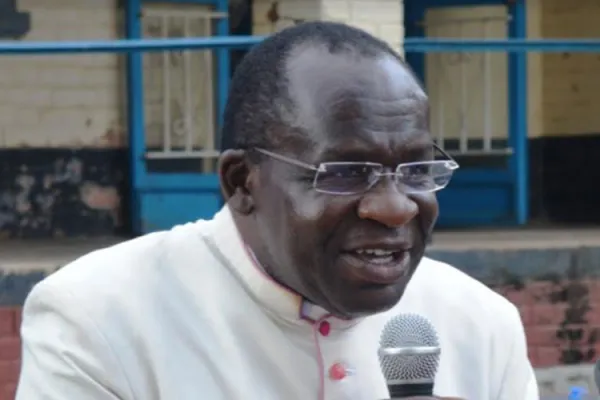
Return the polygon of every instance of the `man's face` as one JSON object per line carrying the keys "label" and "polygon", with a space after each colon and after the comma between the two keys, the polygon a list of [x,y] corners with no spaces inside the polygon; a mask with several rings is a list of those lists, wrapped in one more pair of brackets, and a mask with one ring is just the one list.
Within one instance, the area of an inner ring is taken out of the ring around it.
{"label": "man's face", "polygon": [[[266,157],[257,168],[254,189],[252,195],[255,206],[253,220],[259,246],[254,249],[259,260],[273,277],[310,300],[340,317],[354,317],[384,311],[398,302],[423,255],[427,237],[432,229],[438,213],[437,201],[433,193],[408,195],[388,175],[366,192],[352,195],[323,194],[313,189],[314,171]],[[281,155],[316,166],[321,163],[347,161],[380,163],[392,170],[401,163],[433,160],[433,146],[428,130],[427,99],[416,81],[398,61],[390,57],[376,60],[352,59],[348,56],[330,54],[324,49],[312,46],[300,48],[290,57],[288,64],[289,91],[297,106],[297,125],[301,127],[300,140],[282,141],[274,151]]]}

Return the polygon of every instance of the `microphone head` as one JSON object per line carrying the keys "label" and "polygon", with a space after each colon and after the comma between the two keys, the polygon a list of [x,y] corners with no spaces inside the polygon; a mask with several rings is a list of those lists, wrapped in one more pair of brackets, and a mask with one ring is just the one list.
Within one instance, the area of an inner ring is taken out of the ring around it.
{"label": "microphone head", "polygon": [[390,319],[385,326],[381,335],[379,355],[382,371],[388,383],[433,383],[439,363],[440,350],[438,337],[434,327],[426,318],[416,314],[400,314]]}

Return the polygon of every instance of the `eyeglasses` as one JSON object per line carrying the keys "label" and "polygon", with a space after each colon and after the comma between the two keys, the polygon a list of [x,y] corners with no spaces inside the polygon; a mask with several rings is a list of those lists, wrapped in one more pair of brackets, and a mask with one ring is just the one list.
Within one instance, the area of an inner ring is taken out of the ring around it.
{"label": "eyeglasses", "polygon": [[371,189],[384,177],[390,177],[402,192],[409,194],[428,193],[438,191],[446,187],[450,181],[454,171],[459,168],[458,163],[434,143],[434,149],[438,150],[446,159],[429,161],[404,163],[398,165],[394,171],[379,163],[363,162],[325,162],[315,166],[260,148],[253,148],[258,152],[279,161],[300,167],[315,172],[313,183],[314,190],[321,193],[337,195],[353,195],[363,193]]}

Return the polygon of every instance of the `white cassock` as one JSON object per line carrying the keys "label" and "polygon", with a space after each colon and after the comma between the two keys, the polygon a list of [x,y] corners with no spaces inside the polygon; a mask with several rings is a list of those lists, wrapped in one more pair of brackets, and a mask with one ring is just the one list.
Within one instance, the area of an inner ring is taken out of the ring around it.
{"label": "white cassock", "polygon": [[16,400],[308,400],[371,400],[388,398],[387,388],[378,363],[377,350],[382,327],[393,314],[411,312],[427,317],[438,331],[442,353],[434,391],[441,396],[454,396],[470,400],[538,400],[537,384],[527,354],[524,332],[517,309],[501,296],[451,266],[426,258],[422,261],[401,302],[389,312],[353,321],[340,321],[285,289],[264,275],[250,257],[238,233],[229,210],[225,207],[211,220],[182,225],[165,232],[152,234],[83,256],[35,286],[25,303],[22,328],[23,348],[22,370]]}

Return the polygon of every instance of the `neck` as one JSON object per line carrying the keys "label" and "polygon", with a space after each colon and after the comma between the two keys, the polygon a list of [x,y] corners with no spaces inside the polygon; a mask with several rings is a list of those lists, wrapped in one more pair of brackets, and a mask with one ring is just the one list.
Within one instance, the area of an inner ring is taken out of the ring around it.
{"label": "neck", "polygon": [[234,221],[242,239],[246,246],[248,253],[252,258],[257,268],[261,270],[264,274],[268,276],[279,285],[302,298],[304,302],[307,302],[320,308],[328,312],[331,316],[341,320],[348,321],[368,315],[352,315],[337,310],[333,310],[329,307],[321,305],[322,302],[312,300],[298,290],[290,286],[276,271],[272,266],[273,262],[269,262],[268,257],[260,256],[264,247],[261,238],[256,234],[257,230],[252,217],[241,215],[233,211],[232,213]]}

